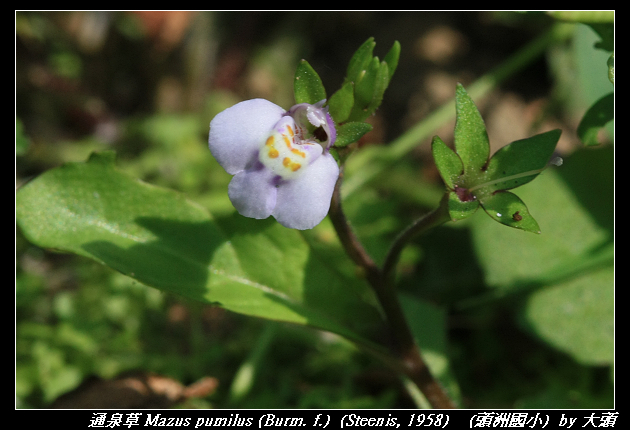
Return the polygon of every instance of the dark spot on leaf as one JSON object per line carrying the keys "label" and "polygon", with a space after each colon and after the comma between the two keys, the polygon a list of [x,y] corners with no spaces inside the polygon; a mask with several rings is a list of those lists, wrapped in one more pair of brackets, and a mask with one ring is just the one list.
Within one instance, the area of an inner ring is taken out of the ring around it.
{"label": "dark spot on leaf", "polygon": [[512,219],[515,221],[521,221],[523,217],[518,213],[521,211],[517,211],[513,214]]}

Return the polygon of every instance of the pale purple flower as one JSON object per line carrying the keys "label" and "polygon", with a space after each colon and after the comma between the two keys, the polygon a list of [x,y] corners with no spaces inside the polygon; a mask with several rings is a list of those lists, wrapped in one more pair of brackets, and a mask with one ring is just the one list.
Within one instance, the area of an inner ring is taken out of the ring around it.
{"label": "pale purple flower", "polygon": [[240,214],[250,218],[263,219],[272,216],[285,227],[304,230],[312,228],[321,222],[328,212],[332,195],[339,173],[338,164],[329,152],[329,147],[335,142],[336,134],[334,124],[322,101],[314,105],[303,103],[294,106],[288,111],[264,99],[254,99],[239,103],[219,113],[210,123],[209,148],[221,166],[230,174],[234,175],[228,187],[229,198]]}

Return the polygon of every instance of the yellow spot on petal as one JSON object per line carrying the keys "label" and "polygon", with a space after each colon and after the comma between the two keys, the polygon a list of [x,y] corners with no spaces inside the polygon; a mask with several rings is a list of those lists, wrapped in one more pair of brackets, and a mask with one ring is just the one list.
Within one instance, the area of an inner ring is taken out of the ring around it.
{"label": "yellow spot on petal", "polygon": [[274,145],[275,141],[274,137],[272,134],[267,140],[265,145],[268,147],[268,153],[267,155],[271,158],[276,158],[279,156],[279,152],[275,147]]}
{"label": "yellow spot on petal", "polygon": [[306,155],[304,152],[294,148],[292,148],[291,151],[292,153],[297,155],[305,159]]}
{"label": "yellow spot on petal", "polygon": [[293,162],[289,157],[285,157],[283,160],[283,166],[289,169],[293,172],[295,172],[301,168],[301,164],[299,163]]}

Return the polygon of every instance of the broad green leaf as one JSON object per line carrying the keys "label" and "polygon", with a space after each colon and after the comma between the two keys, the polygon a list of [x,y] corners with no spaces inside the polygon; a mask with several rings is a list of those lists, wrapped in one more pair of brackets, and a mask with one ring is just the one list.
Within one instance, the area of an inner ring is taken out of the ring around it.
{"label": "broad green leaf", "polygon": [[[493,181],[488,185],[483,187],[486,192],[511,189],[525,184],[533,180],[547,164],[554,151],[561,133],[560,129],[547,132],[513,142],[499,149],[491,158],[482,180],[486,182]],[[512,177],[508,180],[497,182],[500,178]],[[531,171],[531,175],[526,174]]]}
{"label": "broad green leaf", "polygon": [[598,138],[598,133],[601,128],[614,119],[614,93],[610,93],[600,99],[591,106],[585,114],[580,123],[577,129],[578,135],[583,143],[588,146],[598,145],[601,143]]}
{"label": "broad green leaf", "polygon": [[461,160],[458,155],[443,142],[438,136],[434,136],[432,143],[432,153],[437,167],[444,182],[449,189],[454,189],[458,178],[463,174],[463,165]]}
{"label": "broad green leaf", "polygon": [[504,191],[485,196],[481,201],[481,205],[489,216],[498,222],[508,226],[536,233],[540,233],[540,228],[536,221],[530,214],[526,206],[520,198],[511,192]]}
{"label": "broad green leaf", "polygon": [[354,142],[358,141],[361,137],[373,129],[372,125],[366,123],[360,122],[349,122],[344,124],[337,128],[337,138],[334,145],[336,147],[343,147]]}
{"label": "broad green leaf", "polygon": [[553,346],[568,353],[581,363],[589,365],[606,365],[614,362],[614,288],[614,271],[604,268],[557,284],[534,293],[529,297],[524,312],[524,319],[529,329]]}
{"label": "broad green leaf", "polygon": [[432,373],[446,388],[453,399],[459,402],[459,387],[449,367],[449,358],[447,340],[447,314],[445,310],[411,295],[406,293],[399,293],[399,298],[413,335]]}
{"label": "broad green leaf", "polygon": [[380,314],[368,298],[371,292],[364,282],[343,276],[321,261],[298,231],[284,228],[273,220],[253,220],[236,214],[219,222],[213,219],[204,208],[185,199],[181,194],[141,182],[115,169],[113,153],[94,154],[86,163],[69,163],[45,173],[21,188],[16,195],[16,213],[18,224],[26,237],[36,245],[87,256],[147,285],[247,315],[311,326],[334,332],[360,343],[371,344],[370,337],[381,324]]}
{"label": "broad green leaf", "polygon": [[347,69],[345,83],[352,82],[356,83],[361,72],[366,69],[366,68],[372,59],[372,53],[376,44],[373,37],[370,37],[359,47],[351,59]]}
{"label": "broad green leaf", "polygon": [[348,118],[354,104],[354,85],[351,81],[345,84],[331,96],[328,102],[329,112],[334,121],[338,124],[345,122]]}
{"label": "broad green leaf", "polygon": [[301,60],[297,67],[294,79],[294,92],[296,103],[305,103],[314,104],[323,100],[326,99],[326,92],[320,77],[310,64],[305,60]]}
{"label": "broad green leaf", "polygon": [[[587,306],[588,298],[575,303],[576,295],[611,297],[613,293],[614,249],[614,152],[610,148],[581,150],[566,158],[561,168],[547,170],[536,180],[519,189],[519,196],[527,202],[543,233],[539,235],[524,235],[516,230],[496,228],[496,224],[487,217],[473,217],[470,222],[477,257],[485,277],[485,283],[493,288],[492,296],[519,293],[543,294],[547,291],[559,287],[553,292],[555,305],[562,303],[563,309],[546,305],[544,299],[529,300],[524,312],[537,334],[560,349],[569,352],[582,362],[594,362],[612,354],[612,346],[605,347],[602,343],[583,344],[578,335],[560,340],[561,334],[552,337],[549,333],[555,327],[547,327],[542,315],[551,312],[570,312],[570,331],[591,339],[599,336],[603,339],[610,339],[614,318],[610,303],[598,300]],[[592,315],[596,315],[599,320],[594,327]],[[564,326],[562,331],[568,334],[569,328]],[[537,308],[545,305],[545,310]],[[533,322],[533,314],[538,322]]]}
{"label": "broad green leaf", "polygon": [[481,174],[481,169],[487,164],[490,149],[488,137],[486,130],[485,124],[475,104],[461,84],[457,84],[456,95],[456,122],[454,134],[455,148],[464,165],[464,170],[467,180],[475,181],[476,176]]}

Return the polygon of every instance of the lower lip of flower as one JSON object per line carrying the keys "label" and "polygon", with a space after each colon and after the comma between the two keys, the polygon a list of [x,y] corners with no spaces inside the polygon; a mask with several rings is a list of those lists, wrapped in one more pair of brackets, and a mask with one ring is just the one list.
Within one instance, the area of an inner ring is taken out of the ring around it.
{"label": "lower lip of flower", "polygon": [[321,145],[307,140],[303,140],[300,132],[296,133],[296,126],[289,116],[278,124],[268,138],[259,153],[259,161],[276,174],[284,179],[291,179],[303,171],[302,167],[313,161],[321,152]]}

